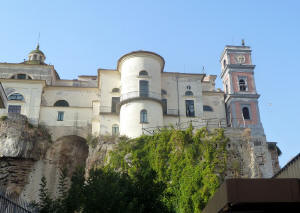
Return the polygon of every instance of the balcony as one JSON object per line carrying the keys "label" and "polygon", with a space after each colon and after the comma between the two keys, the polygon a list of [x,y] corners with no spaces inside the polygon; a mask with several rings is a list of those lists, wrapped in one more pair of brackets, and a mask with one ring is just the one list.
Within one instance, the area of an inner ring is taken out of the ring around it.
{"label": "balcony", "polygon": [[135,91],[127,93],[121,95],[120,99],[120,103],[121,105],[128,102],[132,100],[143,99],[148,99],[156,101],[160,103],[161,103],[161,93],[150,92],[142,91]]}
{"label": "balcony", "polygon": [[100,106],[100,114],[119,114],[120,110],[120,109],[119,105],[114,106],[116,107],[108,106]]}

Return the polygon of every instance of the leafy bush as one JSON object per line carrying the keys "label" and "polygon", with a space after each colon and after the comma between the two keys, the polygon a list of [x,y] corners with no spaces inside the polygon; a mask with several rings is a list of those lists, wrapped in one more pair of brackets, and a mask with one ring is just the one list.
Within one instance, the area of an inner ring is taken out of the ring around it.
{"label": "leafy bush", "polygon": [[8,119],[8,116],[4,116],[6,115],[0,117],[1,122],[2,121],[4,121]]}
{"label": "leafy bush", "polygon": [[204,128],[197,131],[193,135],[193,130],[191,126],[188,130],[182,131],[173,129],[169,130],[166,129],[152,136],[142,136],[133,140],[119,144],[118,149],[112,152],[109,166],[129,175],[133,180],[138,175],[142,173],[146,173],[152,170],[156,172],[157,175],[154,182],[161,182],[167,185],[163,193],[163,203],[171,210],[177,212],[200,212],[205,206],[208,200],[215,192],[222,182],[225,175],[227,154],[226,147],[228,140],[224,135],[224,129],[217,129],[211,132]]}
{"label": "leafy bush", "polygon": [[88,180],[84,179],[84,169],[77,170],[72,177],[72,183],[68,193],[63,185],[64,177],[60,179],[59,189],[60,193],[57,199],[51,200],[45,187],[45,181],[42,181],[40,195],[41,202],[38,205],[43,212],[102,212],[106,213],[115,212],[135,212],[139,213],[158,212],[198,213],[204,208],[209,199],[215,192],[223,181],[225,175],[227,154],[226,147],[228,140],[224,135],[224,129],[217,129],[211,132],[204,128],[199,130],[194,133],[192,127],[183,131],[174,129],[168,130],[166,129],[151,136],[142,136],[138,138],[130,140],[123,139],[120,142],[117,149],[111,152],[109,162],[106,167],[91,171]]}

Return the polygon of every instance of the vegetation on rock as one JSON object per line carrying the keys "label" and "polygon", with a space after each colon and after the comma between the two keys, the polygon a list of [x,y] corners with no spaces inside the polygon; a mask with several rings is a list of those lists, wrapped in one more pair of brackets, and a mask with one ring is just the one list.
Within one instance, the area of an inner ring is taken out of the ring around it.
{"label": "vegetation on rock", "polygon": [[[70,189],[57,209],[63,209],[63,212],[72,212],[76,211],[87,212],[178,212],[183,213],[201,212],[207,202],[217,189],[223,180],[226,169],[226,162],[227,156],[226,145],[228,140],[224,135],[223,129],[217,129],[211,132],[204,128],[194,132],[191,126],[189,129],[185,130],[166,129],[151,136],[144,135],[138,138],[129,140],[121,140],[115,150],[111,152],[106,166],[102,168],[91,171],[88,180],[84,181],[84,172],[75,172]],[[62,212],[59,210],[53,212]]]}
{"label": "vegetation on rock", "polygon": [[224,135],[223,129],[217,129],[211,132],[204,128],[197,131],[193,134],[193,130],[191,127],[185,131],[175,130],[164,130],[152,136],[142,136],[136,139],[129,141],[121,142],[116,150],[111,154],[109,166],[129,175],[133,179],[141,173],[146,173],[152,170],[156,172],[157,175],[154,182],[161,182],[167,185],[163,193],[163,202],[168,208],[177,212],[200,212],[204,207],[210,197],[212,196],[223,180],[225,174],[227,157],[226,144],[228,140]]}

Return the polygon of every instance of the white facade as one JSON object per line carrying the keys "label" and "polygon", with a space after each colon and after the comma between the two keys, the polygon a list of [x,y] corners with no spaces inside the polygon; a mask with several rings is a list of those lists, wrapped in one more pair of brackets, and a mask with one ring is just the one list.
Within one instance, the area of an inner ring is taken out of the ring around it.
{"label": "white facade", "polygon": [[152,132],[158,128],[172,125],[184,128],[191,122],[204,126],[211,124],[216,127],[226,120],[225,115],[224,95],[223,91],[214,89],[216,76],[212,75],[164,72],[164,59],[156,53],[144,51],[133,52],[125,55],[119,59],[116,70],[99,69],[97,76],[79,76],[77,80],[61,80],[53,66],[43,63],[46,57],[38,48],[29,54],[29,60],[19,64],[15,63],[0,63],[0,80],[8,98],[7,109],[0,109],[0,115],[5,115],[9,113],[20,113],[27,116],[30,123],[34,125],[42,125],[49,129],[53,139],[68,135],[77,135],[85,138],[91,134],[95,136],[117,134],[135,137]]}

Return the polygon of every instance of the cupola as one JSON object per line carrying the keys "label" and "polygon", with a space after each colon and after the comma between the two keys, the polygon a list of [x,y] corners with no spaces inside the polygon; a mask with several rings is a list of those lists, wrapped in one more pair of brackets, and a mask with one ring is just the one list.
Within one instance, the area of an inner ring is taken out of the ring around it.
{"label": "cupola", "polygon": [[45,64],[44,62],[46,58],[44,54],[39,48],[39,44],[38,43],[36,49],[30,52],[28,56],[28,61],[25,63],[30,64]]}

